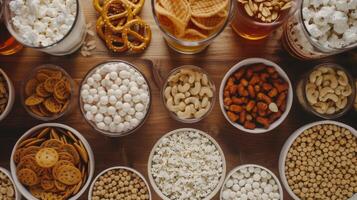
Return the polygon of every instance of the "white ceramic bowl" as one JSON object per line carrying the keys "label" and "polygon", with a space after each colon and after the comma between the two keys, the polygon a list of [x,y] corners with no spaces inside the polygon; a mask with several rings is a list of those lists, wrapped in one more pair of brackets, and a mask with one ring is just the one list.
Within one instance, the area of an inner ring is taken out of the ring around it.
{"label": "white ceramic bowl", "polygon": [[81,196],[85,191],[89,185],[93,177],[95,166],[94,155],[90,146],[86,139],[76,130],[66,125],[57,123],[45,123],[36,126],[30,129],[20,137],[20,138],[15,145],[12,151],[10,162],[11,174],[15,183],[16,186],[24,197],[28,200],[37,200],[37,198],[33,197],[29,191],[21,184],[17,177],[16,172],[16,166],[13,158],[17,147],[21,141],[25,139],[34,132],[45,127],[56,127],[60,128],[65,129],[73,133],[83,144],[88,154],[89,158],[88,177],[86,182],[77,194],[68,199],[71,200],[75,200],[80,198]]}
{"label": "white ceramic bowl", "polygon": [[15,101],[15,90],[12,82],[5,72],[0,68],[0,75],[1,73],[4,77],[7,83],[9,95],[8,94],[9,98],[6,107],[4,111],[0,116],[0,122],[4,119],[5,119],[8,114],[9,114],[12,109],[13,105]]}
{"label": "white ceramic bowl", "polygon": [[252,167],[259,168],[266,171],[271,175],[278,185],[279,188],[280,200],[283,200],[283,192],[281,184],[279,180],[275,175],[273,172],[266,168],[262,166],[254,164],[245,164],[236,167],[232,170],[230,171],[225,180],[220,192],[220,200],[223,200],[222,194],[226,183],[233,174],[239,170],[243,169],[244,168]]}
{"label": "white ceramic bowl", "polygon": [[[285,120],[289,113],[292,106],[293,98],[293,91],[291,82],[287,74],[275,63],[265,59],[261,58],[250,58],[243,60],[238,63],[231,68],[225,75],[221,83],[219,93],[219,102],[221,109],[222,112],[227,121],[231,124],[238,129],[249,133],[253,133],[256,134],[269,132],[277,127]],[[234,73],[240,68],[248,65],[255,64],[260,64],[258,63],[262,63],[268,66],[271,66],[275,68],[280,75],[289,85],[287,101],[287,103],[285,111],[279,119],[278,119],[270,125],[268,129],[262,128],[251,129],[247,129],[243,126],[238,123],[232,122],[228,117],[226,111],[224,107],[223,97],[224,89],[226,83],[229,77]]]}
{"label": "white ceramic bowl", "polygon": [[166,200],[170,200],[169,198],[164,195],[156,184],[151,172],[151,165],[154,154],[157,147],[162,141],[165,138],[171,135],[184,131],[195,131],[199,133],[209,139],[217,148],[222,158],[222,165],[223,171],[219,182],[216,187],[212,192],[212,193],[202,200],[211,200],[219,191],[223,184],[225,178],[226,172],[226,162],[224,154],[221,148],[217,142],[211,136],[204,132],[203,131],[191,128],[180,128],[182,129],[177,129],[170,132],[161,137],[155,144],[151,151],[148,162],[148,174],[150,183],[154,190],[159,196],[161,199]]}
{"label": "white ceramic bowl", "polygon": [[285,172],[285,164],[287,155],[290,148],[293,143],[297,137],[299,137],[301,133],[303,133],[304,130],[308,129],[317,125],[330,124],[336,125],[347,129],[350,130],[353,135],[357,138],[357,131],[353,128],[347,125],[340,122],[328,120],[324,120],[326,121],[320,121],[311,123],[303,126],[296,130],[286,141],[283,147],[282,148],[279,159],[279,173],[282,183],[284,187],[292,198],[295,200],[300,200],[300,198],[293,192],[288,183],[287,180]]}
{"label": "white ceramic bowl", "polygon": [[143,180],[145,184],[148,189],[149,196],[149,200],[153,199],[152,198],[151,191],[148,183],[142,174],[136,170],[135,169],[123,166],[114,166],[116,167],[111,167],[102,171],[102,172],[97,175],[91,184],[90,187],[88,195],[88,200],[91,200],[92,198],[92,194],[94,185],[98,178],[102,176],[102,175],[108,171],[113,170],[122,169],[130,171],[136,174]]}
{"label": "white ceramic bowl", "polygon": [[10,173],[7,169],[0,167],[0,171],[4,173],[10,180],[13,186],[15,194],[15,200],[19,200],[21,199],[21,195],[16,186],[14,183],[13,178],[12,178]]}

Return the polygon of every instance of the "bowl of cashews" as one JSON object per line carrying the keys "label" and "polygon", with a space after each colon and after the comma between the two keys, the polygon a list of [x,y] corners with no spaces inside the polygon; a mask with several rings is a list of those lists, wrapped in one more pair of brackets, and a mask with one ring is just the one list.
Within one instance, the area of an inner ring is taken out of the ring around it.
{"label": "bowl of cashews", "polygon": [[171,117],[176,120],[185,123],[194,123],[199,121],[205,118],[212,110],[213,106],[215,102],[215,94],[216,90],[213,81],[209,78],[208,73],[201,68],[196,66],[190,65],[186,65],[173,69],[169,74],[162,89],[162,99],[165,106]]}

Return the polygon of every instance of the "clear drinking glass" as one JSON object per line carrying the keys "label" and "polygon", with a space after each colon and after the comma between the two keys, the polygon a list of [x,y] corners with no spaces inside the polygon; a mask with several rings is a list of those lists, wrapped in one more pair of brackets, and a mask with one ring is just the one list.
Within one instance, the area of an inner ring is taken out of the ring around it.
{"label": "clear drinking glass", "polygon": [[56,42],[47,46],[34,46],[31,44],[27,44],[22,38],[19,34],[18,30],[13,24],[12,18],[14,15],[10,9],[9,2],[10,4],[11,0],[4,0],[5,4],[4,13],[5,21],[4,21],[8,29],[12,36],[16,38],[16,40],[25,46],[53,55],[60,56],[67,55],[72,53],[79,49],[82,45],[85,39],[86,33],[86,27],[85,18],[82,9],[80,0],[76,0],[76,14],[75,19],[69,31],[65,34],[63,38]]}
{"label": "clear drinking glass", "polygon": [[334,48],[326,47],[319,43],[316,39],[311,36],[306,27],[303,18],[303,4],[301,4],[300,8],[293,17],[291,17],[289,21],[285,24],[282,39],[282,43],[284,47],[289,53],[291,55],[299,59],[304,60],[308,60],[317,59],[344,52],[352,49],[357,47],[357,42],[345,47],[339,48],[340,49]]}
{"label": "clear drinking glass", "polygon": [[228,0],[228,5],[225,11],[227,12],[227,16],[223,23],[218,28],[214,30],[208,31],[209,33],[208,37],[204,39],[198,40],[186,40],[177,37],[172,34],[162,26],[159,19],[158,18],[158,14],[155,8],[155,4],[159,1],[155,0],[151,0],[152,8],[153,15],[156,23],[163,34],[164,38],[168,45],[170,47],[174,50],[180,53],[185,54],[194,54],[198,53],[202,51],[211,44],[216,37],[221,33],[222,33],[225,28],[229,23],[231,20],[233,12],[234,6],[234,1],[236,0]]}
{"label": "clear drinking glass", "polygon": [[[249,40],[257,40],[262,39],[266,37],[271,33],[278,28],[283,24],[294,14],[301,3],[301,0],[291,0],[291,7],[288,9],[280,11],[277,11],[278,14],[275,20],[269,21],[264,22],[254,18],[256,14],[256,16],[261,15],[259,9],[257,1],[249,0],[235,0],[237,1],[236,5],[235,16],[231,24],[232,27],[235,32],[242,37]],[[258,9],[258,10],[252,17],[248,15],[245,7],[251,5],[249,6],[253,7],[254,3]],[[268,11],[271,13],[270,17],[271,19],[274,12]],[[259,5],[268,2],[262,1]],[[245,4],[242,2],[246,2]]]}

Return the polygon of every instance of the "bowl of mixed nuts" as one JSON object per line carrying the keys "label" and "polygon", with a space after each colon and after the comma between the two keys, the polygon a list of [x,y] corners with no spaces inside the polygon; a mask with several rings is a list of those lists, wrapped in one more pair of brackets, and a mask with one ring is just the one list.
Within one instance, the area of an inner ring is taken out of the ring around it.
{"label": "bowl of mixed nuts", "polygon": [[15,99],[15,92],[14,87],[12,82],[5,72],[0,68],[0,123],[3,119],[7,118],[6,117],[10,112],[13,106]]}
{"label": "bowl of mixed nuts", "polygon": [[282,183],[289,194],[294,200],[307,199],[355,199],[357,195],[356,178],[356,173],[357,159],[356,154],[357,150],[357,131],[353,128],[345,124],[335,121],[326,120],[308,124],[296,130],[286,141],[281,151],[279,161],[279,172]]}
{"label": "bowl of mixed nuts", "polygon": [[293,99],[293,92],[290,80],[286,73],[276,64],[268,60],[261,58],[249,58],[238,63],[227,72],[221,83],[219,94],[219,103],[224,116],[234,127],[243,131],[251,133],[264,133],[272,130],[281,124],[287,116],[291,108]]}
{"label": "bowl of mixed nuts", "polygon": [[21,199],[21,195],[15,186],[15,185],[12,178],[10,173],[7,169],[0,167],[0,199],[9,200],[19,200]]}

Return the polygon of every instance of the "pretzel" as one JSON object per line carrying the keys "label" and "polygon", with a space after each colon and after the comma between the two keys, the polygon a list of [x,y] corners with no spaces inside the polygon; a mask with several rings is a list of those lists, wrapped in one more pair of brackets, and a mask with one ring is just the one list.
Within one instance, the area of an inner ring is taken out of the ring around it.
{"label": "pretzel", "polygon": [[103,6],[108,0],[93,0],[93,5],[96,11],[100,13],[102,12]]}
{"label": "pretzel", "polygon": [[106,28],[105,33],[105,40],[107,47],[113,51],[114,52],[123,52],[127,50],[128,48],[127,42],[125,42],[123,38],[121,33],[114,33]]}
{"label": "pretzel", "polygon": [[[141,18],[137,17],[136,19],[132,20],[125,25],[122,35],[125,43],[127,44],[128,48],[134,52],[138,52],[143,50],[147,47],[150,42],[151,38],[151,30],[148,24],[144,22]],[[132,39],[133,37],[133,41],[131,41]]]}
{"label": "pretzel", "polygon": [[105,3],[101,15],[105,23],[112,31],[116,33],[121,32],[124,27],[125,23],[132,20],[133,16],[132,10],[130,6],[126,0],[110,0]]}
{"label": "pretzel", "polygon": [[131,6],[133,15],[135,15],[139,14],[144,4],[145,0],[126,0],[129,5]]}

